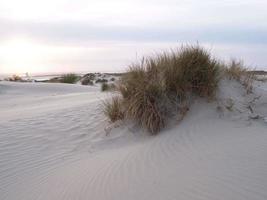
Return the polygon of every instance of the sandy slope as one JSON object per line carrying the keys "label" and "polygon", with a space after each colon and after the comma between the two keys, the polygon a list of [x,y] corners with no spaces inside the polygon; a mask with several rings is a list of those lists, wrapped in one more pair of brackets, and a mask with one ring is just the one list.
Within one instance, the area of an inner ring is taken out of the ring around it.
{"label": "sandy slope", "polygon": [[[185,119],[179,125],[173,124],[156,136],[149,136],[133,125],[123,124],[111,130],[107,136],[104,129],[109,126],[101,113],[100,100],[108,95],[98,92],[98,88],[73,85],[55,84],[24,84],[0,82],[0,199],[17,200],[34,200],[38,199],[53,200],[92,199],[96,200],[155,199],[203,200],[207,199],[262,200],[267,199],[267,124],[265,120],[267,113],[267,84],[259,82],[255,84],[257,88],[253,95],[246,96],[238,84],[223,81],[220,88],[218,103],[209,103],[202,100],[193,100],[193,105]],[[231,112],[224,108],[229,102],[230,97],[235,103]],[[252,108],[254,113],[247,109],[249,104]],[[251,102],[254,98],[260,96],[257,101]],[[259,119],[250,119],[257,114]]]}

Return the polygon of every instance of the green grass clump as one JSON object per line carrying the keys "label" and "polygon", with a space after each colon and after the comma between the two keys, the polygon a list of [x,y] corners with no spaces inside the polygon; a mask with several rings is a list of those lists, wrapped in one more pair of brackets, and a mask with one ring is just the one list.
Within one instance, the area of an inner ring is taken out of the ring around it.
{"label": "green grass clump", "polygon": [[79,76],[73,73],[69,73],[71,74],[66,74],[61,77],[61,83],[64,83],[73,84],[77,82],[79,78]]}
{"label": "green grass clump", "polygon": [[114,97],[110,100],[112,101],[104,101],[103,104],[104,107],[103,108],[104,114],[109,118],[111,122],[115,122],[115,121],[124,119],[124,111],[122,109],[122,100],[118,97]]}
{"label": "green grass clump", "polygon": [[163,53],[156,56],[143,59],[140,63],[131,65],[127,73],[123,75],[119,83],[118,88],[122,97],[122,102],[119,106],[123,107],[126,117],[137,122],[143,127],[153,134],[159,132],[165,125],[169,117],[173,114],[178,114],[179,112],[183,115],[186,113],[181,105],[185,102],[188,95],[196,95],[210,98],[214,96],[216,91],[219,79],[220,63],[211,57],[210,53],[198,45],[196,46],[185,46],[178,50]]}

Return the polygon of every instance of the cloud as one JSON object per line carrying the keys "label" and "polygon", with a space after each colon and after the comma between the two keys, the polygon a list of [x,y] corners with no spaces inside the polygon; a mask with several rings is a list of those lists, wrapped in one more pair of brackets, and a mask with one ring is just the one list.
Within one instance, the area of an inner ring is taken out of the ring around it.
{"label": "cloud", "polygon": [[65,43],[77,43],[80,45],[93,41],[124,41],[149,42],[153,41],[160,42],[193,42],[198,41],[202,42],[251,43],[267,43],[267,26],[266,21],[267,15],[266,10],[267,4],[267,0],[224,0],[220,1],[208,0],[149,0],[145,1],[139,0],[78,0],[74,1],[62,0],[48,0],[44,1],[28,0],[10,0],[8,1],[0,1],[0,40],[10,37],[26,37],[47,42],[64,44]]}
{"label": "cloud", "polygon": [[[135,57],[136,53],[143,55],[158,49],[171,47],[183,43],[194,43],[198,42],[212,48],[215,53],[223,58],[240,57],[252,65],[266,65],[267,34],[266,12],[267,0],[223,0],[219,1],[209,0],[120,0],[78,0],[74,1],[64,0],[48,0],[44,1],[28,0],[9,0],[0,2],[0,47],[4,48],[5,43],[15,38],[22,39],[49,49],[48,53],[40,54],[39,66],[43,65],[43,70],[51,70],[56,67],[69,65],[79,67],[80,70],[87,69],[88,65],[99,67],[105,71],[110,66],[123,66]],[[11,66],[5,66],[7,70]]]}
{"label": "cloud", "polygon": [[256,28],[232,26],[224,26],[226,27],[216,26],[209,27],[209,26],[190,28],[192,27],[165,27],[165,28],[154,26],[155,27],[150,27],[118,25],[100,25],[77,22],[73,23],[73,22],[68,23],[64,22],[37,22],[17,21],[4,19],[0,20],[1,25],[0,36],[0,40],[4,40],[11,37],[26,37],[35,40],[42,41],[53,44],[60,44],[62,45],[67,44],[86,45],[93,41],[117,41],[126,42],[124,41],[139,42],[198,42],[223,43],[239,44],[241,43],[246,44],[256,43],[267,44],[267,28]]}

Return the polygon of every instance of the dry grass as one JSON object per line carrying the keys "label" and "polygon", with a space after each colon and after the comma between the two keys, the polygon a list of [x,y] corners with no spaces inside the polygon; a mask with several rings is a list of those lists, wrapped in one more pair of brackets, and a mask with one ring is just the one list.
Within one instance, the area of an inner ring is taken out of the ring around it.
{"label": "dry grass", "polygon": [[220,64],[210,56],[209,52],[198,46],[185,46],[178,50],[164,53],[151,58],[142,59],[140,63],[134,64],[130,67],[127,73],[123,75],[119,83],[118,88],[122,96],[122,104],[125,111],[125,116],[137,122],[143,127],[153,134],[159,132],[166,124],[170,116],[178,113],[182,116],[184,116],[189,108],[181,106],[181,102],[185,102],[188,95],[192,95],[193,94],[210,98],[214,96],[219,79],[219,68]]}
{"label": "dry grass", "polygon": [[[137,75],[135,69],[132,68],[130,73],[128,75],[127,79],[124,80],[125,86],[122,82],[123,87],[121,87],[121,93],[123,94],[124,100],[126,107],[126,111],[127,117],[131,118],[140,123],[142,126],[147,128],[151,133],[155,133],[159,131],[163,127],[165,123],[165,112],[163,104],[164,104],[164,90],[161,84],[155,80],[149,78],[147,72],[145,76],[142,76],[143,72],[139,71],[142,69],[138,69]],[[131,83],[134,80],[135,84]]]}
{"label": "dry grass", "polygon": [[241,81],[242,77],[246,72],[246,68],[243,66],[243,62],[241,61],[232,60],[229,65],[225,68],[226,75],[227,75],[229,79],[234,79],[238,81]]}
{"label": "dry grass", "polygon": [[244,87],[248,95],[249,94],[253,92],[253,81],[255,80],[255,76],[252,74],[248,74],[248,73],[243,77],[242,84]]}
{"label": "dry grass", "polygon": [[253,88],[252,86],[255,79],[255,75],[252,73],[250,73],[248,68],[244,66],[243,62],[241,61],[232,60],[230,64],[229,65],[225,67],[225,71],[226,75],[229,79],[233,79],[241,83],[244,87],[247,93],[247,94],[252,93]]}
{"label": "dry grass", "polygon": [[110,100],[112,101],[104,101],[103,104],[103,110],[105,115],[109,118],[111,122],[115,122],[115,121],[124,119],[124,112],[122,108],[122,100],[118,97],[114,97]]}
{"label": "dry grass", "polygon": [[191,92],[201,96],[207,96],[211,97],[215,94],[217,86],[219,79],[219,69],[220,63],[211,57],[210,53],[197,45],[198,46],[188,46],[182,47],[179,51],[175,52],[168,56],[165,55],[165,62],[167,61],[168,64],[163,66],[165,68],[164,73],[166,84],[168,90],[176,92],[180,96],[184,96],[186,93]]}
{"label": "dry grass", "polygon": [[[190,107],[188,99],[194,96],[204,97],[210,100],[215,98],[219,80],[224,76],[239,81],[245,88],[248,93],[252,92],[253,73],[248,73],[248,69],[243,66],[242,62],[238,62],[234,60],[228,65],[223,64],[212,57],[208,51],[197,45],[195,46],[185,46],[177,50],[167,52],[151,57],[142,59],[140,63],[134,64],[130,66],[128,72],[122,76],[118,84],[118,89],[121,94],[122,99],[114,101],[109,104],[106,104],[107,110],[111,110],[111,104],[114,108],[112,112],[116,116],[119,111],[123,110],[123,116],[133,120],[153,134],[158,133],[167,123],[170,117],[177,116],[177,121],[181,121],[185,116]],[[110,114],[105,114],[112,120],[121,119]],[[231,103],[228,109],[232,109]]]}

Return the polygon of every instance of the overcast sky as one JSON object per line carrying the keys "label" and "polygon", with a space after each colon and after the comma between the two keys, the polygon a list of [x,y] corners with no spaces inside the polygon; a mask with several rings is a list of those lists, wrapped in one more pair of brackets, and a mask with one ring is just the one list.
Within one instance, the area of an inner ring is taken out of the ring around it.
{"label": "overcast sky", "polygon": [[224,59],[239,58],[244,60],[249,66],[267,69],[267,0],[261,0],[163,0],[80,0],[0,0],[0,73],[43,72],[92,71],[120,71],[125,69],[127,65],[144,55],[148,55],[165,49],[177,47],[183,43],[199,43],[207,47],[214,55]]}

